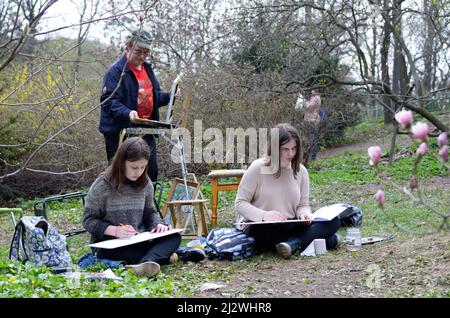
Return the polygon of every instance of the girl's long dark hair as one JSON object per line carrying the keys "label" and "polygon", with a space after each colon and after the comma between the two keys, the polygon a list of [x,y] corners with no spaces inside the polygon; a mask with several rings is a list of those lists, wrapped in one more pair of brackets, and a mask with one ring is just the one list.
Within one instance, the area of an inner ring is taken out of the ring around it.
{"label": "girl's long dark hair", "polygon": [[[300,165],[302,158],[302,153],[300,145],[300,138],[297,129],[286,123],[282,123],[275,126],[275,129],[278,129],[278,134],[279,154],[281,151],[281,146],[287,143],[291,140],[295,140],[297,148],[297,151],[291,163],[292,171],[293,169],[294,178],[296,178],[298,173],[300,169]],[[276,140],[272,140],[278,136],[270,134],[270,141],[267,146],[267,155],[269,159],[265,166],[270,166],[272,163],[272,152],[271,145],[276,144]],[[281,170],[279,165],[276,174],[276,178],[279,178],[281,174]],[[279,157],[278,162],[279,164]]]}
{"label": "girl's long dark hair", "polygon": [[[116,190],[120,191],[121,187],[126,183],[125,165],[125,161],[137,161],[142,159],[149,160],[150,158],[150,148],[146,141],[139,137],[132,137],[126,139],[117,150],[110,164],[104,173],[106,178]],[[147,167],[146,166],[142,175],[135,181],[131,183],[132,186],[138,188],[143,188],[148,184]]]}

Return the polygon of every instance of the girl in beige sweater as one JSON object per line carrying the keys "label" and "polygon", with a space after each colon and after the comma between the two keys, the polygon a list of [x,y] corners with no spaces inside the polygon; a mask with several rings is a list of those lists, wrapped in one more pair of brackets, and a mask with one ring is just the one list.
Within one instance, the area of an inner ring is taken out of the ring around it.
{"label": "girl in beige sweater", "polygon": [[[338,218],[325,222],[313,222],[313,217],[309,203],[309,178],[307,170],[301,163],[302,156],[299,135],[296,129],[288,124],[279,124],[274,128],[278,128],[278,134],[272,134],[268,150],[267,157],[255,160],[246,171],[239,186],[235,203],[235,208],[241,217],[241,222],[269,222],[265,224],[248,225],[244,231],[255,239],[258,250],[276,248],[277,252],[284,258],[289,258],[295,251],[304,249],[316,238],[326,238],[327,249],[335,248],[338,244],[339,238],[336,233],[340,223]],[[275,221],[292,220],[299,219],[306,222],[284,223],[272,223]],[[271,149],[271,145],[278,145],[277,149]]]}

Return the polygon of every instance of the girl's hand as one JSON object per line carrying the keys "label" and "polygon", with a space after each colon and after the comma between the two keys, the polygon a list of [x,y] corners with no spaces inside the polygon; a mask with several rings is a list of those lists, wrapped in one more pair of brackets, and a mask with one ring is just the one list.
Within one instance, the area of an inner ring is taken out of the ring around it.
{"label": "girl's hand", "polygon": [[262,220],[265,221],[282,221],[287,219],[281,212],[272,210],[272,211],[265,212],[265,213]]}
{"label": "girl's hand", "polygon": [[310,223],[312,222],[314,218],[313,214],[312,214],[309,212],[303,212],[299,217],[300,220],[308,221],[308,224],[312,224]]}
{"label": "girl's hand", "polygon": [[121,225],[115,227],[115,234],[116,238],[127,238],[135,235],[139,233],[130,225]]}
{"label": "girl's hand", "polygon": [[173,228],[170,225],[158,224],[149,232],[154,233],[162,233],[167,231]]}

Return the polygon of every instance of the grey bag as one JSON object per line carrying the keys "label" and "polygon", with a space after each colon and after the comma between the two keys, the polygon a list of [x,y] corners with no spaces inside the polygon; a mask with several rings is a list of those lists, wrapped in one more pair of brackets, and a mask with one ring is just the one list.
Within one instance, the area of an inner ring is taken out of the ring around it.
{"label": "grey bag", "polygon": [[207,246],[211,248],[208,254],[208,258],[211,259],[217,258],[221,260],[228,260],[232,261],[244,259],[254,255],[256,251],[254,238],[249,236],[241,230],[234,228],[218,228],[212,230],[208,235],[206,241]]}

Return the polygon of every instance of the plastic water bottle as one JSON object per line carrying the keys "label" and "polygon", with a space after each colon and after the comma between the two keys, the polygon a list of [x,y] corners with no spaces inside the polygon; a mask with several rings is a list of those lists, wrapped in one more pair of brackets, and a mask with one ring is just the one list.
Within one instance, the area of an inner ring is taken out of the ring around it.
{"label": "plastic water bottle", "polygon": [[356,251],[360,249],[362,244],[362,242],[361,233],[359,228],[349,228],[347,231],[346,235],[345,240],[347,244],[347,249],[351,251]]}

